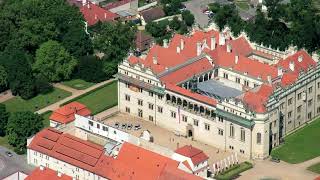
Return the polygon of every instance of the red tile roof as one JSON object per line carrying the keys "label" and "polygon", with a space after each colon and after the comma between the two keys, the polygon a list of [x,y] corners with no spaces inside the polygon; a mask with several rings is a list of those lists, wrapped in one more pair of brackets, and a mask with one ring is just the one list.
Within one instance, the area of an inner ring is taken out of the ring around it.
{"label": "red tile roof", "polygon": [[171,84],[169,83],[170,84],[165,84],[166,88],[167,89],[169,90],[177,93],[194,99],[209,105],[216,106],[217,104],[217,100],[213,98],[196,93],[194,93],[189,90],[183,88],[176,85]]}
{"label": "red tile roof", "polygon": [[195,166],[209,159],[209,157],[201,150],[192,146],[193,145],[186,145],[182,147],[177,149],[175,152],[181,155],[191,158],[191,160]]}
{"label": "red tile roof", "polygon": [[159,180],[200,180],[204,179],[200,177],[192,174],[187,173],[179,169],[175,168],[171,168],[167,166],[166,166],[163,171],[160,175]]}
{"label": "red tile roof", "polygon": [[[307,70],[309,66],[315,66],[316,64],[316,63],[312,58],[306,51],[302,50],[299,51],[293,55],[286,58],[286,59],[279,61],[280,62],[276,65],[290,71],[291,71],[289,67],[290,62],[293,62],[295,67],[294,70],[294,72],[298,74],[301,71],[305,71]],[[298,59],[300,57],[301,57],[302,57],[302,61],[300,63]]]}
{"label": "red tile roof", "polygon": [[83,14],[84,18],[87,22],[89,26],[96,24],[99,21],[103,22],[116,20],[115,19],[119,16],[118,15],[102,8],[90,2],[87,3],[87,4],[81,7],[80,8],[81,13]]}
{"label": "red tile roof", "polygon": [[273,87],[269,85],[265,84],[263,84],[255,89],[254,89],[243,94],[241,98],[246,105],[252,110],[255,112],[260,113],[265,113],[266,111],[266,104],[269,97],[273,92]]}
{"label": "red tile roof", "polygon": [[55,171],[51,169],[44,167],[44,168],[42,171],[39,167],[34,170],[29,175],[25,180],[72,180],[72,177],[68,176],[69,175],[62,174],[61,177],[59,177],[57,171]]}
{"label": "red tile roof", "polygon": [[63,133],[52,128],[47,128],[37,133],[28,147],[28,148],[42,153],[73,165],[89,171],[94,173],[94,168],[97,163],[99,159],[103,154],[103,147],[80,139],[75,137],[68,134],[61,134]]}
{"label": "red tile roof", "polygon": [[49,118],[49,119],[60,123],[65,124],[69,123],[75,120],[75,114],[78,114],[82,116],[89,116],[91,115],[91,111],[84,105],[78,102],[72,102],[68,104],[61,107],[53,112]]}
{"label": "red tile roof", "polygon": [[248,56],[249,54],[253,52],[253,50],[249,43],[248,42],[244,37],[240,37],[240,38],[235,39],[231,41],[228,42],[230,43],[232,47],[232,51],[237,54],[240,55],[244,56]]}

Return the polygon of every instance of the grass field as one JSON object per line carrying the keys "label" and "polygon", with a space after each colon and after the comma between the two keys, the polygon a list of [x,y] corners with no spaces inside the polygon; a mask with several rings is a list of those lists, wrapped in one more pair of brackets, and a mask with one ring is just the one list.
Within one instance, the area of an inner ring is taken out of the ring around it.
{"label": "grass field", "polygon": [[52,111],[49,111],[45,112],[41,114],[44,119],[43,121],[44,127],[45,128],[50,126],[50,122],[49,118],[52,113]]}
{"label": "grass field", "polygon": [[248,162],[245,162],[241,163],[232,167],[224,172],[221,173],[216,176],[215,175],[215,179],[220,180],[228,180],[233,179],[239,175],[241,173],[247,170],[252,168],[254,166],[250,163]]}
{"label": "grass field", "polygon": [[318,163],[313,165],[307,168],[308,170],[318,174],[320,174],[320,162]]}
{"label": "grass field", "polygon": [[89,92],[84,94],[65,103],[62,105],[75,101],[85,104],[92,112],[94,114],[96,114],[114,106],[117,105],[117,81],[113,81],[113,82],[107,84]]}
{"label": "grass field", "polygon": [[250,6],[249,8],[249,4],[247,0],[238,0],[235,2],[236,6],[238,6],[240,9],[245,10],[249,10]]}
{"label": "grass field", "polygon": [[62,82],[62,84],[78,90],[83,90],[88,88],[95,84],[96,83],[87,82],[81,79],[73,79],[71,80]]}
{"label": "grass field", "polygon": [[281,147],[277,148],[272,151],[271,155],[285,161],[289,163],[299,163],[315,158],[315,157],[320,156],[320,145],[319,141],[320,137],[320,119],[317,119],[296,132],[290,135],[285,138],[285,142]]}
{"label": "grass field", "polygon": [[0,145],[9,149],[13,150],[14,149],[8,142],[7,136],[3,136],[5,137],[0,137]]}
{"label": "grass field", "polygon": [[56,102],[65,98],[71,95],[71,93],[58,88],[54,88],[54,89],[51,93],[37,95],[37,96],[28,100],[23,100],[23,99],[19,97],[15,97],[9,100],[4,102],[3,104],[5,104],[8,112],[25,111],[32,111],[32,112],[36,111]]}

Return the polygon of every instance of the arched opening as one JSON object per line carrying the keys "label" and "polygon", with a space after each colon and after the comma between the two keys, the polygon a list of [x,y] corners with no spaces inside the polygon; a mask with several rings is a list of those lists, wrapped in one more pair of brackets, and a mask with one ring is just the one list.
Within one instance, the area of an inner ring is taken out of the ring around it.
{"label": "arched opening", "polygon": [[172,96],[172,103],[176,103],[176,97],[174,96]]}
{"label": "arched opening", "polygon": [[204,107],[202,106],[200,106],[200,113],[204,113]]}
{"label": "arched opening", "polygon": [[200,76],[199,81],[200,82],[204,81],[203,80],[203,76]]}
{"label": "arched opening", "polygon": [[181,98],[178,98],[177,100],[177,104],[180,105],[182,105],[182,101]]}
{"label": "arched opening", "polygon": [[205,74],[204,79],[204,81],[207,81],[208,79],[208,74]]}
{"label": "arched opening", "polygon": [[183,100],[183,107],[187,107],[188,105],[187,101],[185,100]]}
{"label": "arched opening", "polygon": [[166,94],[166,100],[169,101],[171,100],[171,98],[169,94]]}
{"label": "arched opening", "polygon": [[193,137],[193,133],[191,129],[189,129],[188,132],[188,137]]}

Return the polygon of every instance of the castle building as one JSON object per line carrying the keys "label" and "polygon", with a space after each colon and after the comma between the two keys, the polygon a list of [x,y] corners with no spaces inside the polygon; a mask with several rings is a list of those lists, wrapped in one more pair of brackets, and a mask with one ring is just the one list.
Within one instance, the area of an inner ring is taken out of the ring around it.
{"label": "castle building", "polygon": [[188,36],[175,35],[170,42],[164,41],[163,46],[153,45],[145,56],[138,57],[131,55],[125,59],[118,67],[118,107],[121,112],[144,119],[162,127],[186,136],[193,139],[222,149],[239,153],[250,158],[264,158],[269,156],[272,148],[279,145],[284,136],[320,115],[320,65],[308,53],[303,50],[298,51],[292,48],[285,51],[275,50],[265,46],[252,43],[243,35],[236,38],[232,37],[229,32],[219,32],[212,30],[207,32],[197,31]]}

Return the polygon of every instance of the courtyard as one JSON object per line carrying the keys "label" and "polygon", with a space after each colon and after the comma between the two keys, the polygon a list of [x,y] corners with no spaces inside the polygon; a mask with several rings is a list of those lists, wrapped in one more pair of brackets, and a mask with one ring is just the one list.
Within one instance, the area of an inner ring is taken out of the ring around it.
{"label": "courtyard", "polygon": [[[185,138],[184,136],[179,136],[172,132],[145,120],[140,119],[126,114],[119,113],[104,120],[103,119],[103,123],[114,127],[114,126],[117,121],[120,125],[119,129],[137,137],[141,137],[140,136],[144,130],[148,130],[154,138],[154,143],[170,149],[174,150],[185,145],[191,145],[200,149],[204,151],[209,157],[209,165],[228,156],[232,154],[231,152],[225,151],[209,145],[193,140],[189,138]],[[138,130],[131,129],[131,130],[126,129],[122,129],[121,126],[124,123],[133,125],[133,127],[138,124],[142,127]],[[241,162],[247,159],[238,156]]]}

